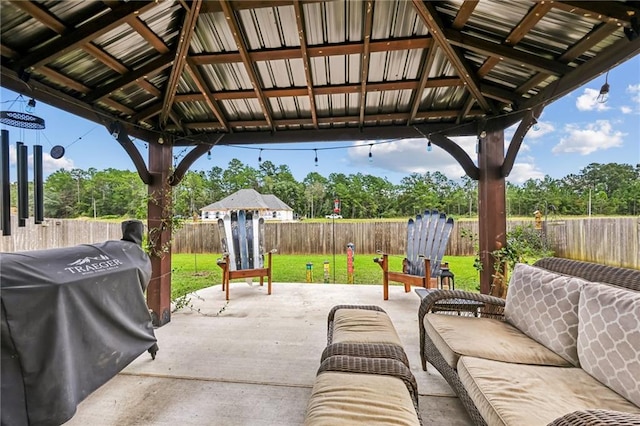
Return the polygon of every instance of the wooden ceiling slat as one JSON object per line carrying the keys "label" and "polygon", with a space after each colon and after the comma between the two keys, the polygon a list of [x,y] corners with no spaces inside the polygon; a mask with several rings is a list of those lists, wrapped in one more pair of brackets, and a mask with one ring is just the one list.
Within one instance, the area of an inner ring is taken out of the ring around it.
{"label": "wooden ceiling slat", "polygon": [[443,31],[443,24],[433,4],[419,0],[413,0],[413,4],[423,22],[427,27],[431,34],[445,54],[445,55],[451,63],[465,83],[468,89],[476,99],[481,108],[488,111],[493,109],[483,96],[478,87],[478,83],[475,81],[473,73],[466,61],[454,48],[449,42]]}
{"label": "wooden ceiling slat", "polygon": [[[616,24],[610,24],[604,23],[598,25],[578,42],[564,52],[561,56],[557,58],[558,62],[567,64],[571,62],[600,42],[619,28]],[[525,93],[540,84],[548,78],[550,74],[544,73],[539,73],[523,84],[516,89],[516,93],[521,94]]]}
{"label": "wooden ceiling slat", "polygon": [[39,68],[38,67],[38,72],[48,78],[62,85],[70,88],[80,93],[87,94],[92,90],[83,84],[56,71],[49,67],[44,66]]}
{"label": "wooden ceiling slat", "polygon": [[572,69],[566,65],[553,60],[530,54],[506,45],[499,44],[458,32],[454,30],[444,30],[446,38],[451,45],[464,48],[486,56],[499,56],[501,60],[517,65],[533,69],[538,71],[556,75],[562,75]]}
{"label": "wooden ceiling slat", "polygon": [[435,57],[435,53],[438,47],[434,46],[428,51],[424,66],[422,68],[422,75],[418,86],[413,95],[413,101],[409,118],[409,124],[411,124],[415,118],[422,100],[422,95],[426,85],[429,78],[429,74],[433,64]]}
{"label": "wooden ceiling slat", "polygon": [[60,20],[37,3],[21,0],[11,0],[10,3],[23,11],[30,16],[58,34],[62,34],[66,32],[67,28]]}
{"label": "wooden ceiling slat", "polygon": [[82,26],[78,27],[61,37],[53,39],[24,57],[19,62],[20,66],[26,69],[41,66],[71,51],[116,28],[126,21],[129,15],[135,12],[142,13],[151,9],[158,4],[152,1],[136,1],[125,3],[108,13],[86,22]]}
{"label": "wooden ceiling slat", "polygon": [[187,69],[199,90],[204,95],[204,99],[209,109],[210,109],[221,124],[223,129],[227,132],[229,128],[228,123],[223,113],[212,95],[210,90],[207,86],[204,79],[196,66],[191,63],[188,59],[186,69]]}
{"label": "wooden ceiling slat", "polygon": [[89,94],[85,100],[88,102],[92,102],[110,94],[110,93],[125,87],[150,74],[166,68],[172,64],[174,57],[175,56],[169,53],[161,56],[141,67],[126,74],[112,82],[95,90]]}
{"label": "wooden ceiling slat", "polygon": [[0,54],[5,57],[10,58],[15,58],[17,56],[17,52],[4,44],[0,44]]}
{"label": "wooden ceiling slat", "polygon": [[305,77],[308,89],[307,89],[310,106],[311,116],[315,127],[317,128],[317,112],[314,91],[314,84],[313,77],[311,73],[311,69],[307,47],[305,19],[303,14],[302,7],[299,1],[295,0],[293,4],[295,12],[300,44],[300,52],[302,57],[303,65],[305,72]]}
{"label": "wooden ceiling slat", "polygon": [[363,35],[364,44],[363,52],[361,56],[361,80],[360,103],[360,125],[364,125],[364,120],[366,108],[367,85],[370,61],[370,51],[369,46],[373,23],[373,2],[370,0],[366,2],[365,11],[365,25]]}
{"label": "wooden ceiling slat", "polygon": [[245,45],[241,30],[229,1],[225,0],[220,0],[220,4],[223,10],[226,19],[238,48],[247,73],[249,77],[266,120],[271,128],[273,129],[272,120],[267,101],[262,91],[248,51]]}
{"label": "wooden ceiling slat", "polygon": [[130,70],[115,58],[99,48],[92,43],[85,43],[81,48],[107,66],[120,74],[126,74]]}
{"label": "wooden ceiling slat", "polygon": [[135,115],[135,111],[132,109],[110,98],[103,98],[100,102],[112,108],[129,116]]}
{"label": "wooden ceiling slat", "polygon": [[[404,38],[370,41],[370,52],[380,52],[402,50],[423,49],[431,47],[433,41],[431,37],[419,37],[415,38]],[[364,42],[351,42],[345,43],[322,45],[307,46],[307,53],[309,57],[320,57],[355,54],[362,54],[364,47]],[[302,58],[300,48],[283,48],[265,49],[258,51],[249,51],[249,55],[254,62],[273,60],[297,59]],[[219,53],[202,53],[190,56],[196,65],[206,65],[238,62],[242,62],[242,58],[239,52],[223,52]]]}
{"label": "wooden ceiling slat", "polygon": [[195,28],[202,0],[193,0],[191,7],[185,14],[181,30],[169,79],[164,91],[163,108],[160,117],[160,122],[161,126],[165,126],[171,112],[176,91],[179,82],[187,62],[187,54],[188,56],[191,41]]}
{"label": "wooden ceiling slat", "polygon": [[599,20],[605,23],[615,23],[617,22],[628,23],[632,16],[640,16],[640,9],[637,5],[637,2],[626,2],[626,3],[611,1],[557,1],[553,3],[553,7],[560,9],[566,12],[573,13],[581,16]]}
{"label": "wooden ceiling slat", "polygon": [[163,40],[154,33],[141,19],[134,15],[133,15],[128,18],[126,22],[152,46],[161,54],[168,53],[170,50]]}
{"label": "wooden ceiling slat", "polygon": [[470,18],[473,12],[478,4],[478,0],[465,0],[461,6],[452,24],[452,28],[459,30],[463,28],[466,24],[466,23]]}
{"label": "wooden ceiling slat", "polygon": [[551,2],[539,2],[534,5],[520,22],[516,26],[506,38],[504,42],[508,45],[513,46],[520,42],[533,27],[545,16],[552,6]]}
{"label": "wooden ceiling slat", "polygon": [[137,123],[149,119],[149,118],[157,115],[161,113],[162,107],[162,102],[159,101],[132,115],[131,120],[133,123]]}
{"label": "wooden ceiling slat", "polygon": [[137,84],[143,89],[153,96],[157,98],[161,97],[162,93],[159,89],[149,82],[143,78],[138,80],[137,79]]}

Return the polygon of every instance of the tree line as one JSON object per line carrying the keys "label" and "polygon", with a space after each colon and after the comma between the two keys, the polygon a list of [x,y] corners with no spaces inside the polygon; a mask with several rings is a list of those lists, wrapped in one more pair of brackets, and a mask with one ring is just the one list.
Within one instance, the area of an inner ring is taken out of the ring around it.
{"label": "tree line", "polygon": [[[296,180],[287,165],[276,165],[269,161],[262,162],[257,169],[232,159],[226,169],[216,166],[207,171],[188,171],[180,184],[173,188],[173,203],[174,215],[188,217],[199,215],[200,209],[241,189],[252,188],[263,194],[273,194],[290,206],[299,217],[308,218],[321,217],[332,212],[334,199],[340,200],[344,218],[379,218],[412,216],[426,208],[435,208],[457,216],[477,216],[477,182],[465,176],[456,181],[448,178],[440,172],[414,173],[403,178],[399,184],[393,184],[385,178],[359,173],[354,174],[332,173],[327,177],[311,171],[301,182]],[[544,179],[531,179],[520,185],[507,183],[507,213],[512,216],[531,216],[535,210],[551,215],[587,215],[590,209],[593,215],[640,215],[640,165],[610,163],[606,164],[592,163],[576,173],[556,180],[546,175]],[[135,172],[110,168],[105,170],[87,169],[59,170],[48,176],[44,184],[45,216],[60,218],[91,217],[128,217],[145,218],[147,211],[147,188]],[[12,190],[14,206],[17,191]]]}

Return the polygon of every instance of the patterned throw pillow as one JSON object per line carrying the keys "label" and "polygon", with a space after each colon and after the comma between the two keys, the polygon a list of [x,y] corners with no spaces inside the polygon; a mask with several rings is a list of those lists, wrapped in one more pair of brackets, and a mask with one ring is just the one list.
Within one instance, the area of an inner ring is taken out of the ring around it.
{"label": "patterned throw pillow", "polygon": [[640,292],[622,289],[604,284],[596,283],[585,286],[579,305],[578,351],[581,367],[592,376],[636,405],[640,407]]}
{"label": "patterned throw pillow", "polygon": [[586,282],[578,278],[554,273],[541,268],[523,264],[517,264],[510,279],[505,308],[505,319],[528,336],[556,353],[575,366],[579,366],[577,351],[578,321],[578,307],[581,289]]}

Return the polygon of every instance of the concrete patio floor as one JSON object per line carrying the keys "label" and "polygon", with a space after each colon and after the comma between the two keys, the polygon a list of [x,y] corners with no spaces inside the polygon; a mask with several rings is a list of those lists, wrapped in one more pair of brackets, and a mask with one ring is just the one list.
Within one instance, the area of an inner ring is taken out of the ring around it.
{"label": "concrete patio floor", "polygon": [[231,284],[231,301],[226,305],[220,285],[201,290],[190,299],[192,306],[173,313],[171,322],[155,331],[160,349],[155,361],[146,352],[80,404],[76,414],[66,425],[302,425],[321,353],[326,345],[327,312],[336,304],[374,304],[383,308],[390,316],[402,340],[418,383],[421,415],[425,425],[465,425],[472,424],[461,404],[445,381],[430,364],[427,372],[422,371],[420,364],[417,316],[419,297],[413,292],[406,294],[400,286],[391,287],[389,301],[383,301],[381,285],[350,285],[274,283],[272,295],[266,296],[266,288],[241,282]]}

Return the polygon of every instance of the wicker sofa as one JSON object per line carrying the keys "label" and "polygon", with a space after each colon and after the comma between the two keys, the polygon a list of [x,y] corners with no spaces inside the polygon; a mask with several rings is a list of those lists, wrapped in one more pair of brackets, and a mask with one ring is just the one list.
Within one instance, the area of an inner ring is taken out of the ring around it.
{"label": "wicker sofa", "polygon": [[[506,301],[492,296],[460,291],[433,291],[423,299],[419,311],[419,325],[422,366],[425,371],[428,361],[441,373],[457,394],[475,424],[480,425],[601,425],[640,425],[640,271],[560,258],[544,258],[532,265],[517,265],[511,277]],[[468,311],[468,300],[482,303],[474,317]],[[451,310],[444,312],[435,308],[437,303],[445,303]]]}

